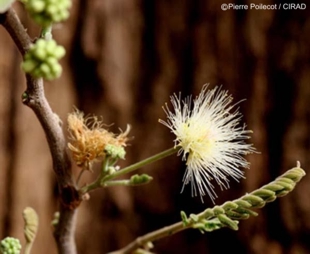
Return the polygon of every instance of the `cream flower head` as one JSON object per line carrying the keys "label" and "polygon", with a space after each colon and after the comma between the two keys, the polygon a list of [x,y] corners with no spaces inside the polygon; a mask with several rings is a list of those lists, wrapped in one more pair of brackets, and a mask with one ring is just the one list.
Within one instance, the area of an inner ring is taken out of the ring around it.
{"label": "cream flower head", "polygon": [[251,144],[246,144],[245,140],[249,138],[250,130],[246,130],[246,125],[240,126],[240,121],[242,116],[235,104],[231,104],[233,98],[226,92],[217,87],[211,90],[207,90],[208,85],[204,85],[198,97],[195,98],[192,106],[192,99],[189,97],[182,101],[180,97],[175,94],[171,97],[171,102],[174,110],[170,111],[166,103],[164,110],[167,115],[167,121],[159,120],[159,122],[170,128],[172,132],[176,135],[175,143],[175,147],[180,149],[178,155],[183,154],[182,159],[186,161],[187,168],[183,180],[183,187],[190,182],[193,196],[197,196],[197,189],[201,197],[207,193],[213,201],[217,197],[211,180],[215,179],[222,189],[229,189],[229,176],[236,180],[244,177],[243,172],[239,167],[248,168],[249,164],[242,156],[251,153],[255,151]]}

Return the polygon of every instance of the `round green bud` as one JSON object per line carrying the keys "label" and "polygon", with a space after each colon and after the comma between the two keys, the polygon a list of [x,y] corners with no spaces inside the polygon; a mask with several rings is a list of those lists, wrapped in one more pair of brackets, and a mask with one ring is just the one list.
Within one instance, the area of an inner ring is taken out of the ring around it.
{"label": "round green bud", "polygon": [[23,62],[22,62],[21,66],[23,71],[27,73],[33,72],[32,71],[37,67],[38,63],[35,61],[31,59],[30,59],[28,60],[27,60]]}
{"label": "round green bud", "polygon": [[46,6],[45,2],[43,1],[31,1],[29,4],[31,5],[31,9],[34,10],[32,11],[38,13],[43,11]]}
{"label": "round green bud", "polygon": [[42,61],[46,58],[47,54],[46,50],[44,48],[40,47],[36,47],[33,51],[33,52],[34,57],[39,58],[37,59]]}
{"label": "round green bud", "polygon": [[56,44],[55,40],[50,40],[46,42],[45,49],[47,53],[51,56],[54,56],[54,52],[57,48],[57,42]]}
{"label": "round green bud", "polygon": [[62,20],[64,20],[68,18],[70,14],[68,10],[63,10],[65,11],[60,12],[58,16],[60,16],[58,18]]}
{"label": "round green bud", "polygon": [[46,46],[47,41],[45,39],[39,38],[40,39],[36,40],[35,44],[31,46],[34,47],[41,48],[45,48]]}
{"label": "round green bud", "polygon": [[45,63],[42,63],[39,68],[40,68],[41,71],[43,75],[48,75],[50,72],[51,71],[49,65]]}
{"label": "round green bud", "polygon": [[45,61],[47,63],[51,66],[56,65],[58,63],[56,58],[52,56],[50,56],[46,58]]}
{"label": "round green bud", "polygon": [[51,16],[56,15],[58,13],[58,9],[56,5],[48,5],[45,11],[46,11],[47,14]]}
{"label": "round green bud", "polygon": [[39,68],[35,68],[31,73],[35,78],[38,78],[43,77],[41,70]]}
{"label": "round green bud", "polygon": [[60,46],[57,46],[53,53],[56,59],[60,59],[61,58],[65,55],[65,51],[64,47]]}
{"label": "round green bud", "polygon": [[1,241],[0,244],[0,253],[5,254],[20,254],[21,246],[20,241],[18,239],[11,237],[7,237]]}
{"label": "round green bud", "polygon": [[51,73],[53,77],[51,79],[57,78],[61,75],[62,71],[62,66],[59,64],[55,65],[53,65],[51,69]]}

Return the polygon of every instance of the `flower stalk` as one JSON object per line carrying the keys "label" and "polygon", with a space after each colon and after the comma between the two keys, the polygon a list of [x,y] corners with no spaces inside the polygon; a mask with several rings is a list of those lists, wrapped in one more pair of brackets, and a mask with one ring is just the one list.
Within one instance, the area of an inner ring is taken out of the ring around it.
{"label": "flower stalk", "polygon": [[174,147],[171,148],[166,150],[150,157],[131,165],[120,170],[114,172],[110,174],[106,174],[110,171],[107,170],[107,160],[105,160],[104,164],[103,169],[100,176],[98,177],[96,181],[90,184],[85,186],[80,189],[80,194],[83,195],[86,193],[98,188],[102,187],[107,187],[113,185],[119,185],[120,182],[112,182],[111,180],[115,178],[132,172],[142,167],[169,156],[176,153],[178,149]]}
{"label": "flower stalk", "polygon": [[107,176],[102,180],[107,181],[113,179],[117,177],[125,174],[130,173],[142,167],[169,156],[176,153],[179,150],[175,147],[173,147],[171,148],[166,150],[136,163],[122,169],[113,173],[113,174]]}

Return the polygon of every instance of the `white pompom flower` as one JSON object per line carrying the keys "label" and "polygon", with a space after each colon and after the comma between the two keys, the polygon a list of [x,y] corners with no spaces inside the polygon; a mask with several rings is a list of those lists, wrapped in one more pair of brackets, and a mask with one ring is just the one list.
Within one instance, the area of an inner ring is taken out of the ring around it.
{"label": "white pompom flower", "polygon": [[246,125],[240,125],[240,121],[242,116],[235,104],[232,104],[232,96],[218,87],[207,91],[208,85],[204,85],[199,95],[194,101],[189,97],[182,101],[180,97],[175,94],[171,97],[171,102],[174,110],[170,111],[167,105],[163,108],[167,116],[167,121],[158,120],[163,124],[169,128],[176,135],[175,144],[175,148],[180,148],[178,155],[183,154],[182,159],[186,161],[187,168],[183,180],[183,187],[190,182],[193,196],[197,196],[197,189],[201,197],[207,193],[213,202],[217,196],[211,181],[214,179],[220,185],[221,189],[225,189],[229,188],[229,177],[237,180],[244,177],[243,171],[239,168],[249,168],[249,163],[243,156],[255,151],[251,144],[244,143],[252,131],[246,129]]}

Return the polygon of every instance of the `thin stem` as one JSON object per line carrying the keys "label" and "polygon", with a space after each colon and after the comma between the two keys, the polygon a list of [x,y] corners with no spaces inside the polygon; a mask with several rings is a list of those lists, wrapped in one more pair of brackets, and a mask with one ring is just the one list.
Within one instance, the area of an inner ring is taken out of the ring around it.
{"label": "thin stem", "polygon": [[33,242],[26,242],[24,250],[24,254],[30,254],[31,252],[31,247],[32,249]]}
{"label": "thin stem", "polygon": [[154,240],[158,240],[165,237],[172,235],[186,229],[191,227],[191,224],[185,226],[182,221],[168,226],[164,227],[158,230],[152,232],[140,237],[136,238],[136,240],[130,243],[130,244],[123,248],[119,250],[108,253],[111,254],[129,254],[140,247],[146,246],[145,245],[149,242],[153,242]]}
{"label": "thin stem", "polygon": [[129,179],[128,181],[127,179],[125,180],[120,180],[108,181],[104,183],[104,187],[117,186],[133,186],[135,185],[131,183]]}
{"label": "thin stem", "polygon": [[86,170],[83,168],[80,172],[78,176],[76,181],[76,185],[78,185],[81,178],[83,174]]}
{"label": "thin stem", "polygon": [[177,152],[179,150],[173,147],[171,148],[166,150],[162,152],[145,159],[129,166],[122,169],[104,178],[103,180],[106,181],[110,180],[122,175],[129,173],[142,167],[169,156]]}
{"label": "thin stem", "polygon": [[105,176],[101,174],[97,179],[96,181],[88,185],[87,185],[80,189],[80,194],[84,194],[105,185],[108,186],[109,184],[106,185],[107,182],[117,177],[131,172],[149,164],[164,158],[173,154],[177,152],[179,150],[173,147],[162,152],[145,159],[129,166],[122,169],[111,174]]}
{"label": "thin stem", "polygon": [[52,25],[50,25],[46,27],[42,27],[41,32],[41,37],[47,40],[51,40],[52,38]]}
{"label": "thin stem", "polygon": [[106,157],[103,162],[102,168],[100,174],[95,181],[90,184],[87,185],[80,189],[80,194],[85,194],[85,193],[98,188],[101,187],[102,180],[107,173],[108,175],[108,168],[110,165],[110,158],[108,157]]}

